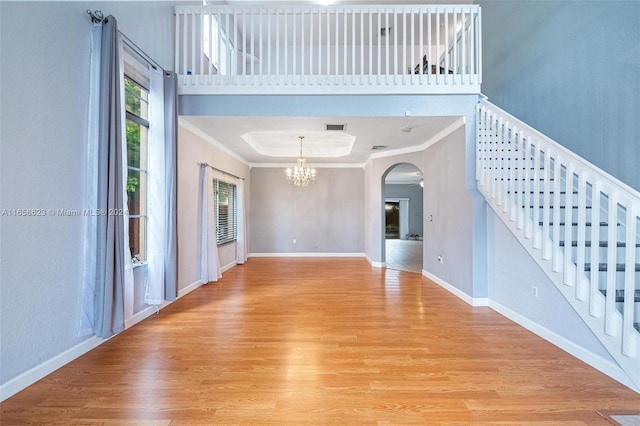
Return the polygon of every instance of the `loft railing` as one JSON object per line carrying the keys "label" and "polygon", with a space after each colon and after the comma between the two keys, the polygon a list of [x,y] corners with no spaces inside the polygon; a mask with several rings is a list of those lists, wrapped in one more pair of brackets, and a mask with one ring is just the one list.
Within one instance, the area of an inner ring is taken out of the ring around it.
{"label": "loft railing", "polygon": [[480,189],[491,206],[537,261],[639,389],[640,386],[640,193],[621,182],[487,101],[478,104],[477,127],[476,177]]}
{"label": "loft railing", "polygon": [[479,93],[481,78],[481,28],[480,9],[477,5],[413,6],[279,6],[275,7],[195,6],[176,6],[175,69],[179,75],[180,94],[246,93]]}

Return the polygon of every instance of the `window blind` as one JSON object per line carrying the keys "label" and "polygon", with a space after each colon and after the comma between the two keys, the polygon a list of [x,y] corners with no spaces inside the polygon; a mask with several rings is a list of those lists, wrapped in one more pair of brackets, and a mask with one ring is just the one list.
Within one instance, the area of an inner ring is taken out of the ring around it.
{"label": "window blind", "polygon": [[237,185],[216,179],[214,179],[214,191],[216,222],[216,228],[217,244],[220,245],[231,242],[236,240],[237,236],[237,213],[236,190]]}

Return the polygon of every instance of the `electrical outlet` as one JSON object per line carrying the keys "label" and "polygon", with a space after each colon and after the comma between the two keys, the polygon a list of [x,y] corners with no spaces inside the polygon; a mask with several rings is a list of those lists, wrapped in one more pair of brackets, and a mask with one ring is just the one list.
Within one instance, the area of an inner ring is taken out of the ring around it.
{"label": "electrical outlet", "polygon": [[536,286],[532,286],[531,289],[531,293],[534,298],[538,298],[538,287]]}
{"label": "electrical outlet", "polygon": [[296,241],[298,240],[294,239],[292,240],[293,244],[296,244],[298,242]]}

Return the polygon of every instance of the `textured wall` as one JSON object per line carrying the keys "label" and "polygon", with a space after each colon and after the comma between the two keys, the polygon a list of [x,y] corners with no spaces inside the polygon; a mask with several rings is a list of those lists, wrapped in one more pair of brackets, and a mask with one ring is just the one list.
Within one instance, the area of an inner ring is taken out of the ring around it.
{"label": "textured wall", "polygon": [[640,1],[520,1],[490,0],[477,2],[482,6],[483,28],[483,78],[482,91],[494,103],[634,188],[640,191],[640,144],[637,137],[640,132],[640,31]]}
{"label": "textured wall", "polygon": [[283,168],[252,168],[251,173],[252,190],[251,195],[251,212],[250,221],[252,225],[250,248],[251,253],[364,253],[364,171],[360,168],[318,168],[316,181],[307,187],[296,187],[286,181]]}

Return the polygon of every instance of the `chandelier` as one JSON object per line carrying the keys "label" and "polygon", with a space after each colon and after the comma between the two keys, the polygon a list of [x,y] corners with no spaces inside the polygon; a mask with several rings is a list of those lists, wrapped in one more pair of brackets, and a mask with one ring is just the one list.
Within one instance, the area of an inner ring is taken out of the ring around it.
{"label": "chandelier", "polygon": [[287,180],[293,182],[295,186],[308,186],[310,182],[315,181],[316,173],[315,169],[306,166],[306,161],[302,154],[302,142],[305,136],[299,136],[300,140],[300,155],[297,160],[295,168],[287,168],[286,173]]}

